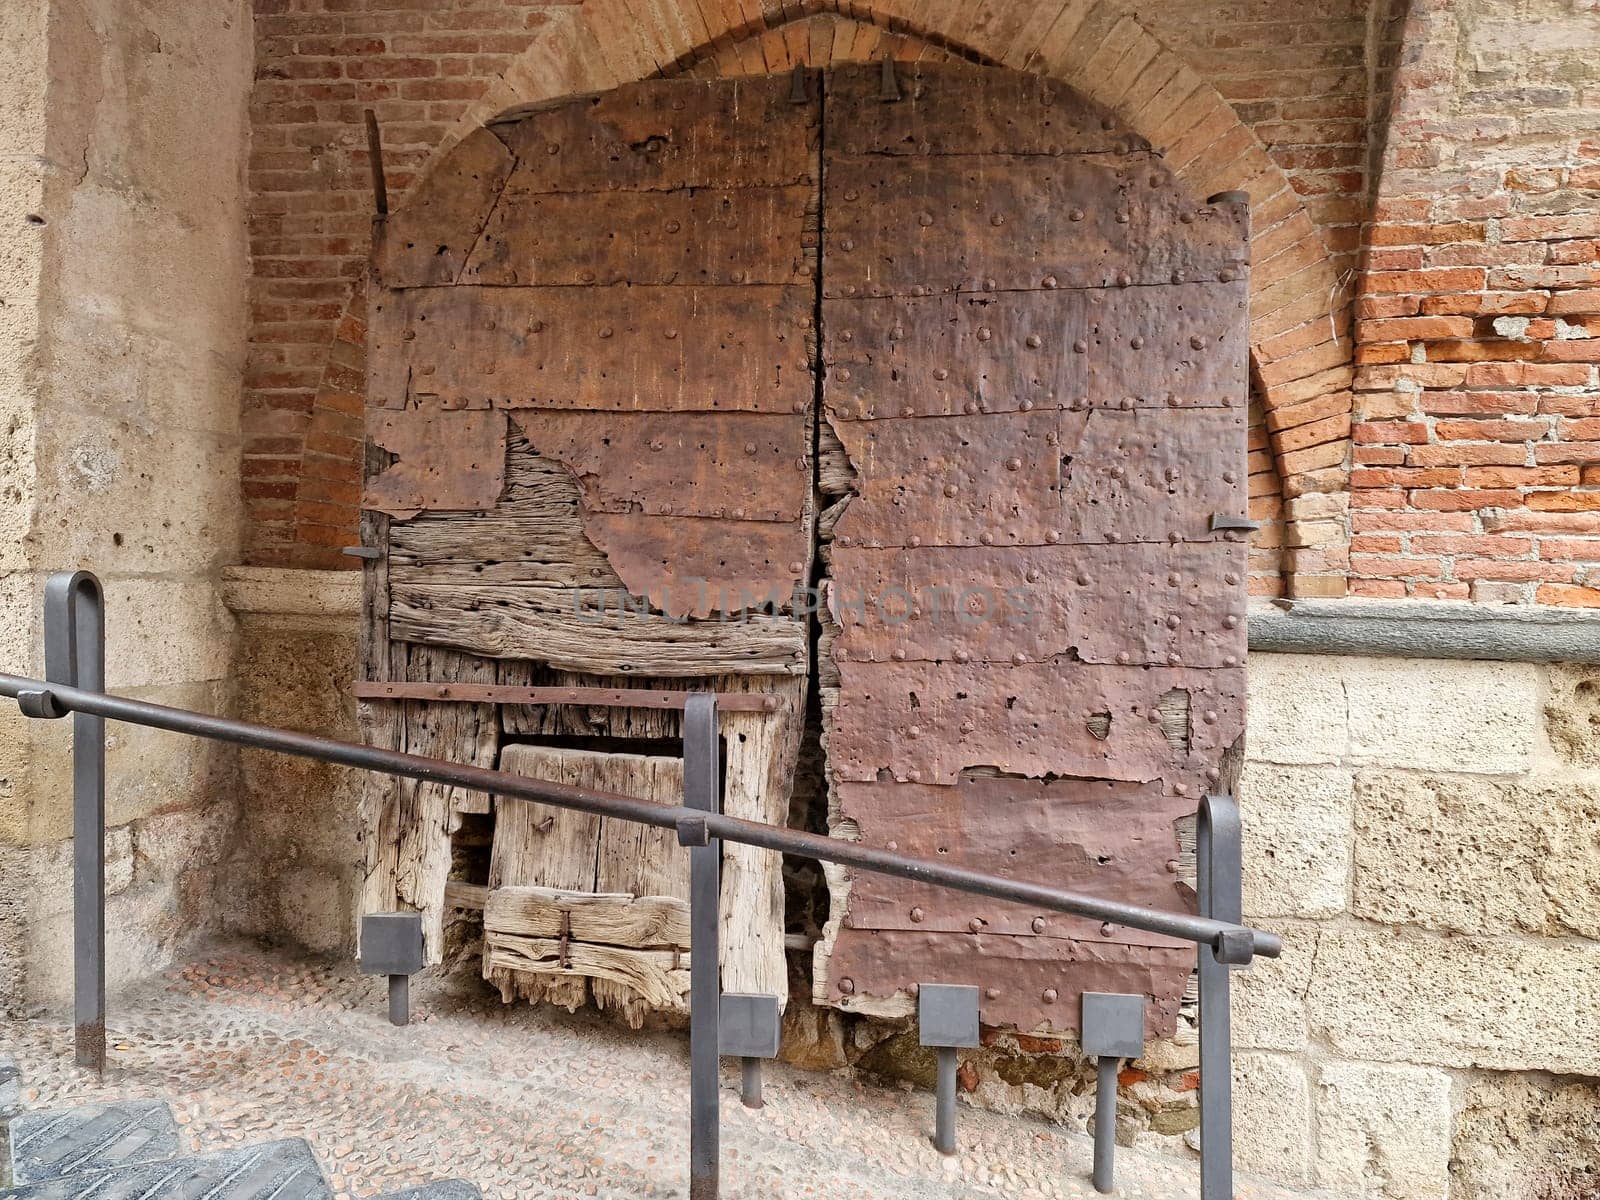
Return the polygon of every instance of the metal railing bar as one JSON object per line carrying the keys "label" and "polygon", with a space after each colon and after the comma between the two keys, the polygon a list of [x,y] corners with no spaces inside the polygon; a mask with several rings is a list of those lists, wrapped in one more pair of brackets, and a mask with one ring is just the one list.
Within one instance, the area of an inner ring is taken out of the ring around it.
{"label": "metal railing bar", "polygon": [[0,674],[0,696],[48,693],[60,709],[378,772],[539,802],[663,828],[701,820],[712,837],[1057,912],[1066,913],[1220,949],[1242,947],[1252,954],[1276,959],[1282,951],[1281,939],[1273,933],[1194,915],[1162,911],[905,856],[821,835],[679,806],[658,805],[622,795],[532,779],[518,775],[185,710],[8,674]]}

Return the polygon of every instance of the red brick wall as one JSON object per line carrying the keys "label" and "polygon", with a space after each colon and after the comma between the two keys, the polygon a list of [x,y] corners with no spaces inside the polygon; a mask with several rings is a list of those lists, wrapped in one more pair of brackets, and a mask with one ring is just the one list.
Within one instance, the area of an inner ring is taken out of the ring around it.
{"label": "red brick wall", "polygon": [[1353,431],[1351,590],[1354,594],[1600,605],[1600,258],[1600,21],[1570,0],[1534,0],[1535,13],[1511,22],[1485,1],[1415,0],[1357,306],[1357,422]]}
{"label": "red brick wall", "polygon": [[252,99],[251,197],[252,327],[243,416],[248,561],[258,564],[332,568],[349,564],[337,551],[354,537],[360,430],[359,328],[340,325],[369,244],[372,199],[362,113],[371,106],[382,123],[389,185],[398,198],[439,140],[527,44],[555,4],[443,0],[256,0],[257,80]]}

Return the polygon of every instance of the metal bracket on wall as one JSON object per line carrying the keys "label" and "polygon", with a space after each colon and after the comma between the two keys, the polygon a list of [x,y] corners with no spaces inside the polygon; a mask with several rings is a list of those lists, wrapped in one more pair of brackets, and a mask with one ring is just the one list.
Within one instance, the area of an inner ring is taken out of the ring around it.
{"label": "metal bracket on wall", "polygon": [[387,216],[389,211],[386,181],[382,157],[381,136],[374,111],[369,108],[364,111],[368,145],[370,167],[376,216],[380,219]]}
{"label": "metal bracket on wall", "polygon": [[1118,1073],[1122,1060],[1142,1057],[1144,1050],[1145,1008],[1146,997],[1135,994],[1085,992],[1082,997],[1080,1045],[1085,1054],[1096,1059],[1097,1075],[1094,1139],[1093,1181],[1097,1192],[1106,1193],[1113,1191]]}
{"label": "metal bracket on wall", "polygon": [[1247,518],[1217,513],[1213,513],[1210,519],[1210,530],[1215,531],[1229,531],[1233,530],[1252,531],[1260,530],[1260,523]]}
{"label": "metal bracket on wall", "polygon": [[957,1049],[978,1046],[980,1033],[979,988],[969,985],[919,984],[918,989],[919,1044],[935,1048],[937,1073],[935,1146],[942,1154],[955,1155]]}
{"label": "metal bracket on wall", "polygon": [[770,994],[740,993],[723,993],[720,1000],[719,1019],[719,1050],[721,1055],[741,1058],[741,1100],[746,1108],[763,1108],[762,1083],[762,1060],[777,1057],[780,1043],[781,1021],[778,996]]}
{"label": "metal bracket on wall", "polygon": [[363,973],[387,975],[389,991],[389,1018],[392,1025],[403,1026],[409,1022],[409,978],[424,966],[424,939],[420,914],[412,912],[367,913],[362,919],[360,946],[360,968]]}
{"label": "metal bracket on wall", "polygon": [[364,546],[350,546],[341,548],[342,555],[364,560],[377,560],[382,558],[382,552],[379,548]]}
{"label": "metal bracket on wall", "polygon": [[809,102],[809,93],[806,69],[803,64],[796,63],[792,71],[790,81],[789,102],[793,104],[805,104]]}
{"label": "metal bracket on wall", "polygon": [[880,99],[884,102],[896,102],[902,99],[902,94],[898,81],[891,56],[886,55],[881,61],[880,73]]}

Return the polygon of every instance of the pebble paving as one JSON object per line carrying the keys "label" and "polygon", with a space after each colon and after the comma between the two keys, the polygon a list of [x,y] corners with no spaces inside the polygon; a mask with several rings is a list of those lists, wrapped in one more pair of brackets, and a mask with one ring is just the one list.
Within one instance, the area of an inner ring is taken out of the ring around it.
{"label": "pebble paving", "polygon": [[[413,983],[413,1024],[399,1029],[387,1024],[385,980],[359,975],[352,964],[278,955],[254,948],[228,947],[112,1001],[108,1020],[111,1066],[103,1080],[73,1066],[71,1028],[64,1015],[0,1023],[0,1056],[13,1055],[21,1068],[21,1103],[30,1109],[127,1099],[162,1099],[172,1104],[187,1151],[215,1151],[276,1138],[303,1137],[310,1142],[336,1195],[351,1200],[447,1177],[471,1180],[488,1199],[681,1198],[687,1191],[687,1038],[679,1033],[629,1031],[594,1015],[499,1004],[477,981],[419,976]],[[946,1159],[931,1147],[932,1096],[871,1083],[846,1073],[819,1074],[768,1064],[763,1110],[746,1110],[737,1098],[737,1063],[725,1063],[722,1115],[722,1194],[730,1200],[846,1196],[868,1200],[1011,1197],[1027,1200],[1088,1200],[1091,1142],[1083,1134],[1038,1121],[961,1109],[959,1155]],[[1193,1200],[1197,1160],[1119,1147],[1117,1194],[1132,1200]],[[1241,1179],[1239,1200],[1289,1200],[1314,1194]]]}

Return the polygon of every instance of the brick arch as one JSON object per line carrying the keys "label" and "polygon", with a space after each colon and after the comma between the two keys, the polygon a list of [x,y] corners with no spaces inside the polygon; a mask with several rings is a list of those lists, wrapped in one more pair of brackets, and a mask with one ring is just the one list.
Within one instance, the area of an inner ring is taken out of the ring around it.
{"label": "brick arch", "polygon": [[780,6],[773,0],[587,0],[555,12],[515,62],[489,87],[435,151],[421,176],[467,133],[506,110],[652,77],[736,75],[891,56],[903,60],[954,58],[1021,69],[1055,78],[1110,109],[1162,152],[1177,178],[1199,198],[1228,189],[1248,192],[1252,210],[1251,362],[1284,495],[1291,499],[1285,531],[1290,594],[1342,594],[1348,532],[1323,520],[1303,535],[1296,527],[1294,497],[1345,491],[1348,471],[1351,365],[1346,298],[1321,234],[1284,174],[1217,90],[1142,27],[1121,0],[980,0],[957,6],[929,0],[888,0],[826,5],[810,0]]}

